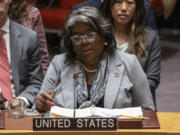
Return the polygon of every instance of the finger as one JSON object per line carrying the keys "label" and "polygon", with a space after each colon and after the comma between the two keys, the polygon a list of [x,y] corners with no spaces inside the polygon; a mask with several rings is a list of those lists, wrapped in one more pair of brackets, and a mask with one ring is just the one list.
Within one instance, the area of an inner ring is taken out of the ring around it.
{"label": "finger", "polygon": [[50,100],[48,99],[47,94],[43,95],[45,94],[40,94],[37,98],[36,100],[42,104],[44,106],[49,105],[47,104],[51,104],[48,102],[46,102]]}
{"label": "finger", "polygon": [[49,111],[51,106],[51,104],[47,102],[42,102],[42,101],[37,99],[35,103],[35,106],[38,111],[41,112]]}
{"label": "finger", "polygon": [[41,112],[45,112],[49,110],[48,109],[41,106],[36,105],[36,110],[41,113]]}
{"label": "finger", "polygon": [[53,90],[50,90],[48,93],[48,94],[52,99],[53,95]]}
{"label": "finger", "polygon": [[41,96],[36,99],[44,105],[45,106],[49,105],[48,106],[50,105],[51,107],[53,105],[54,107],[54,105],[53,101],[52,103],[53,99],[43,98],[45,97]]}
{"label": "finger", "polygon": [[54,106],[54,104],[51,99],[50,100],[48,96],[50,96],[46,93],[41,93],[37,98],[36,100],[38,104],[39,102],[40,104],[40,105],[45,107],[46,109],[46,106]]}
{"label": "finger", "polygon": [[45,111],[49,111],[52,105],[53,107],[54,105],[53,101],[52,103],[53,99],[52,100],[53,91],[51,90],[50,89],[49,93],[42,93],[38,95],[40,96],[37,97],[35,105],[36,105],[36,109],[40,112]]}
{"label": "finger", "polygon": [[40,96],[45,99],[51,101],[52,97],[47,93],[41,93]]}
{"label": "finger", "polygon": [[50,106],[46,106],[36,105],[36,109],[40,112],[45,112],[50,111]]}

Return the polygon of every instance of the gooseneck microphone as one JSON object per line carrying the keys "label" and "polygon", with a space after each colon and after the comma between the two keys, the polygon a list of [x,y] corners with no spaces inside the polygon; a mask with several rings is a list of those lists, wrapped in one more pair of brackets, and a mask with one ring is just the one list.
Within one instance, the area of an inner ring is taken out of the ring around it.
{"label": "gooseneck microphone", "polygon": [[76,86],[77,82],[78,74],[74,74],[73,76],[74,80],[74,103],[73,112],[73,116],[75,119],[76,107]]}

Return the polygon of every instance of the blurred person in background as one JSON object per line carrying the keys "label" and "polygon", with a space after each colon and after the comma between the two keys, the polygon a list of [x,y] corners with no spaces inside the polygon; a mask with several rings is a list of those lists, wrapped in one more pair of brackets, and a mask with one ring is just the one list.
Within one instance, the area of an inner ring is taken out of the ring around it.
{"label": "blurred person in background", "polygon": [[27,4],[26,0],[12,0],[12,1],[9,8],[9,18],[18,23],[24,25],[24,26],[29,28],[37,32],[38,37],[40,41],[40,47],[42,62],[43,74],[45,75],[46,72],[50,62],[49,60],[49,56],[47,47],[47,43],[45,35],[45,32],[42,20],[40,14],[39,10],[37,8]]}
{"label": "blurred person in background", "polygon": [[[150,27],[154,29],[154,30],[158,30],[158,28],[157,28],[155,19],[151,3],[146,0],[144,0],[144,6],[146,11],[145,24],[145,25]],[[104,1],[102,0],[86,0],[86,1],[72,7],[72,11],[73,10],[77,8],[85,6],[88,6],[97,7],[95,8],[100,9],[101,5],[101,3]]]}
{"label": "blurred person in background", "polygon": [[36,32],[21,25],[13,21],[8,17],[9,6],[13,0],[0,0],[0,97],[1,101],[7,110],[9,100],[13,106],[18,106],[22,101],[26,107],[32,107],[33,104],[36,97],[39,92],[40,88],[43,78],[43,74],[42,70],[41,61],[40,48],[39,50],[40,43]]}

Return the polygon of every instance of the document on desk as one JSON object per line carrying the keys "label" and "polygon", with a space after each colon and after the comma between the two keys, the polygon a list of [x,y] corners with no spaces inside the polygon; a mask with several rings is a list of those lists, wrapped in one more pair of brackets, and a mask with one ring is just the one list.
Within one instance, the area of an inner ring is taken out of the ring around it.
{"label": "document on desk", "polygon": [[[76,118],[85,117],[113,117],[126,118],[127,120],[127,116],[138,117],[142,117],[143,116],[143,112],[141,108],[142,107],[135,107],[119,109],[111,109],[96,107],[87,107],[89,108],[79,109],[75,109],[75,116]],[[50,112],[50,117],[73,117],[74,111],[73,109],[64,108],[56,106],[52,106]],[[130,118],[132,117],[128,117]]]}

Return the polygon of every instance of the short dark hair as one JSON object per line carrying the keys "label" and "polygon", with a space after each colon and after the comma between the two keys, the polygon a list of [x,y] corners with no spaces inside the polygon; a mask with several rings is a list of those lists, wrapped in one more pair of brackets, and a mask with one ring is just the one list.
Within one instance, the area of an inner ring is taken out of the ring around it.
{"label": "short dark hair", "polygon": [[65,24],[64,30],[62,36],[62,43],[66,49],[67,51],[67,59],[71,61],[75,60],[76,58],[76,54],[73,49],[73,44],[70,37],[71,37],[72,33],[72,27],[77,23],[81,22],[90,24],[93,28],[101,37],[105,39],[105,41],[107,44],[105,47],[104,51],[110,54],[113,53],[116,47],[115,37],[114,36],[112,27],[111,23],[101,16],[99,11],[96,8],[92,7],[85,6],[80,8],[79,8],[70,12],[66,19]]}

